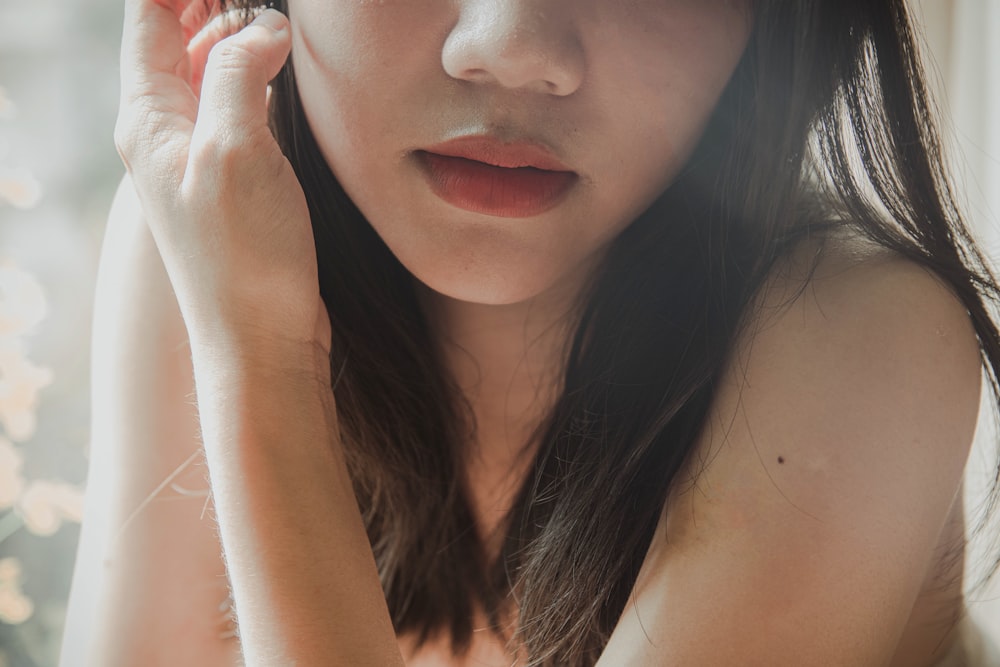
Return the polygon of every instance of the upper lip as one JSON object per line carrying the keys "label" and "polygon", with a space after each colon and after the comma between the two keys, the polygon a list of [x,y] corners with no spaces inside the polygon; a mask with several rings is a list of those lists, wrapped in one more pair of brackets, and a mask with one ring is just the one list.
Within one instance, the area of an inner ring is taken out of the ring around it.
{"label": "upper lip", "polygon": [[494,137],[482,135],[460,137],[433,146],[425,147],[424,151],[446,156],[463,158],[501,167],[511,168],[530,167],[542,170],[572,172],[567,166],[558,160],[548,148],[536,142],[524,140],[509,142],[504,142]]}

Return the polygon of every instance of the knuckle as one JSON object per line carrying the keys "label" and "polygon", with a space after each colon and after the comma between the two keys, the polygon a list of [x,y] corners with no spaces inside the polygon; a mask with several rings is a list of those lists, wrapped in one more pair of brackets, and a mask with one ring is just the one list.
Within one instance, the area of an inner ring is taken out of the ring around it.
{"label": "knuckle", "polygon": [[191,146],[189,165],[193,171],[218,183],[241,179],[240,174],[249,167],[253,160],[253,152],[248,141],[238,139],[233,132],[216,132],[206,139]]}
{"label": "knuckle", "polygon": [[263,58],[251,48],[238,39],[237,35],[220,41],[211,49],[208,59],[212,67],[224,72],[227,71],[246,70],[249,66],[253,67],[262,64]]}
{"label": "knuckle", "polygon": [[266,151],[262,149],[260,142],[239,132],[221,132],[191,146],[188,168],[188,175],[194,180],[218,193],[242,193],[240,197],[245,197],[251,191],[260,186],[266,187],[278,177],[272,172]]}

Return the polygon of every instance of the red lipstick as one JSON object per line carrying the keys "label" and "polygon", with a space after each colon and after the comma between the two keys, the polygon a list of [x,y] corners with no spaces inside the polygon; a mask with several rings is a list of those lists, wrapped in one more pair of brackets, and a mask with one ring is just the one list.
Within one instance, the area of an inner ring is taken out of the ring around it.
{"label": "red lipstick", "polygon": [[576,181],[577,175],[556,159],[545,147],[529,142],[504,143],[491,137],[472,136],[457,139],[416,151],[415,154],[432,191],[444,201],[464,210],[501,217],[522,218],[538,215],[556,206]]}

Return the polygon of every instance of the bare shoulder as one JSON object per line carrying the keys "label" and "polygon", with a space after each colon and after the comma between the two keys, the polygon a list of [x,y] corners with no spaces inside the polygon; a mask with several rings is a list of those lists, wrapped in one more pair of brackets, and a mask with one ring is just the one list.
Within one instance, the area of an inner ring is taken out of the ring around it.
{"label": "bare shoulder", "polygon": [[960,483],[978,415],[981,369],[978,343],[966,311],[949,287],[932,272],[876,247],[845,237],[805,243],[774,271],[760,297],[720,383],[704,429],[673,486],[665,512],[626,609],[602,659],[604,665],[703,665],[726,664],[782,666],[888,664],[895,652],[929,568]]}
{"label": "bare shoulder", "polygon": [[769,336],[767,330],[776,325],[780,333],[802,328],[803,335],[826,330],[835,335],[854,333],[876,333],[865,329],[889,326],[887,333],[914,340],[921,335],[933,334],[934,341],[957,344],[978,359],[978,344],[965,308],[947,283],[928,268],[868,241],[845,233],[820,240],[804,242],[774,269],[759,298],[755,320],[744,336],[743,345],[762,335]]}
{"label": "bare shoulder", "polygon": [[[767,468],[777,467],[786,483],[822,502],[821,491],[889,493],[894,484],[902,495],[914,480],[931,479],[943,498],[950,499],[959,484],[977,420],[981,382],[980,347],[966,309],[944,280],[919,264],[856,237],[843,235],[803,244],[781,265],[775,268],[738,343],[709,420],[717,427],[739,418]],[[705,436],[701,447],[719,446],[725,439]]]}
{"label": "bare shoulder", "polygon": [[867,414],[876,420],[907,409],[947,420],[954,428],[954,439],[966,446],[964,435],[972,429],[978,409],[981,361],[979,344],[965,307],[944,280],[925,267],[857,237],[842,234],[817,242],[804,243],[775,269],[761,293],[752,316],[737,345],[726,383],[744,399],[748,388],[762,401],[785,401],[804,390],[823,391],[830,409],[858,407],[856,397],[863,397],[869,410],[851,415],[852,420],[864,421]]}

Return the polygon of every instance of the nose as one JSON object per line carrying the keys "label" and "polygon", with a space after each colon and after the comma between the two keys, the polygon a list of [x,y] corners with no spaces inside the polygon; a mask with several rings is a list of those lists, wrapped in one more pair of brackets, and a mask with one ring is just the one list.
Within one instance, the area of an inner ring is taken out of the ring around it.
{"label": "nose", "polygon": [[585,69],[585,55],[572,19],[572,0],[561,2],[557,0],[479,0],[461,3],[459,19],[445,41],[442,53],[442,63],[446,72],[455,79],[483,83],[495,83],[510,89],[523,89],[560,96],[570,95],[582,85]]}

